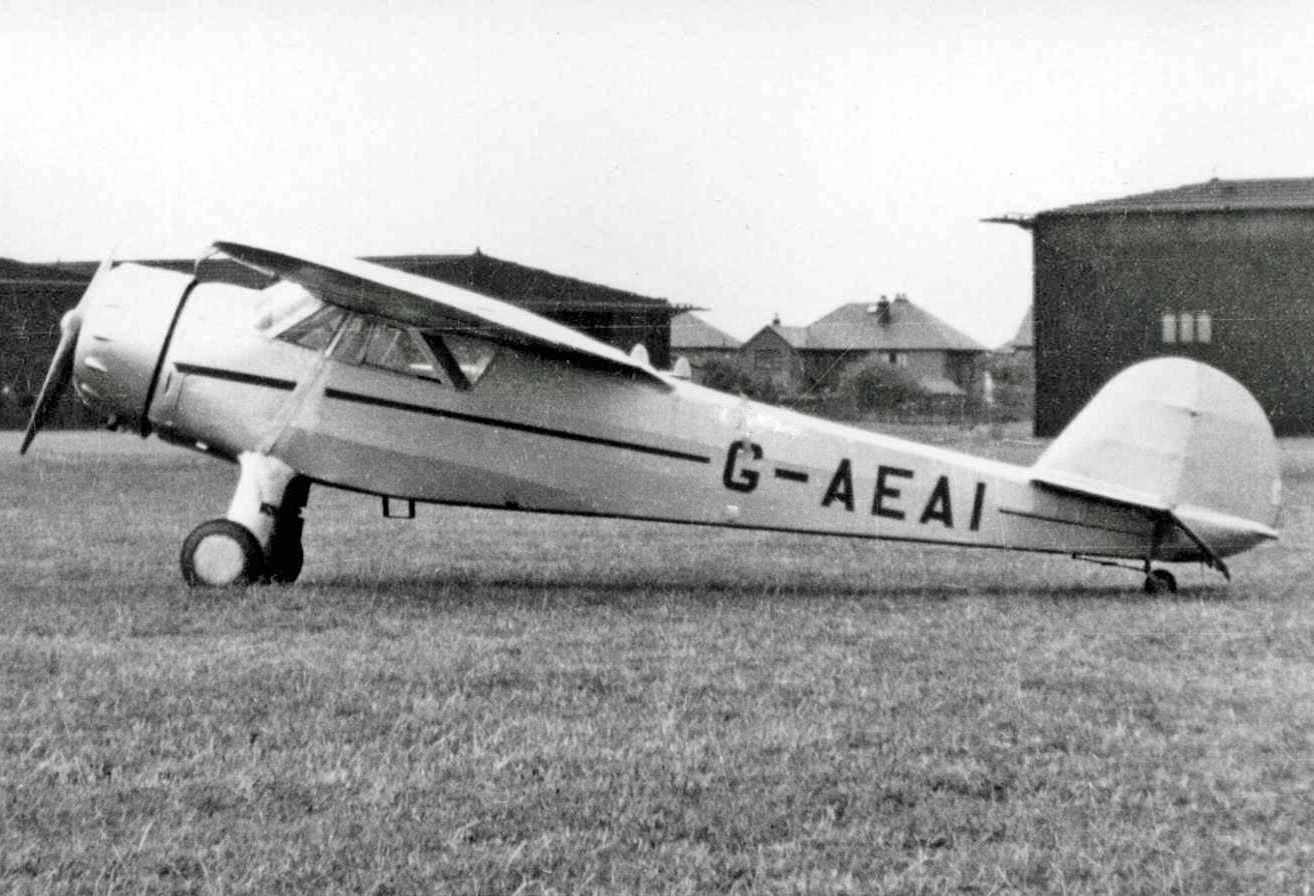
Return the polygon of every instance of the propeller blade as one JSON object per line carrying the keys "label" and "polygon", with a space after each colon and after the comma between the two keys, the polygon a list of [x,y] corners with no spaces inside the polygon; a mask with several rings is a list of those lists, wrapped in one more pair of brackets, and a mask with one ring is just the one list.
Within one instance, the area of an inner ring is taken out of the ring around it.
{"label": "propeller blade", "polygon": [[44,426],[71,378],[76,344],[81,321],[75,310],[68,313],[61,322],[61,338],[28,423],[20,449],[20,455],[25,454],[36,435]]}
{"label": "propeller blade", "polygon": [[[25,454],[37,434],[45,425],[71,379],[77,342],[82,322],[81,301],[78,306],[66,313],[61,320],[61,337],[30,418],[20,448],[20,455]],[[98,267],[83,295],[83,301],[104,273],[112,267],[112,258],[105,258]]]}

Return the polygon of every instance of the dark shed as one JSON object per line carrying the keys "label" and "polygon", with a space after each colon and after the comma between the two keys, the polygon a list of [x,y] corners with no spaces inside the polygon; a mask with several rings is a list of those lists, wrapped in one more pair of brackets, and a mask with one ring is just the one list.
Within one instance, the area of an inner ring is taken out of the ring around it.
{"label": "dark shed", "polygon": [[[30,413],[33,399],[38,392],[59,340],[59,321],[64,312],[76,304],[89,279],[58,269],[0,259],[0,428],[16,428],[24,426]],[[77,401],[65,400],[56,410],[50,422],[52,426],[85,425],[94,422],[93,416]]]}
{"label": "dark shed", "polygon": [[1103,384],[1123,367],[1160,354],[1192,357],[1222,369],[1246,385],[1264,407],[1278,433],[1314,433],[1314,235],[1314,178],[1296,179],[1220,180],[1041,212],[1030,218],[996,218],[990,220],[1022,226],[1033,234],[1036,401],[1035,432],[1042,437],[1057,434]]}

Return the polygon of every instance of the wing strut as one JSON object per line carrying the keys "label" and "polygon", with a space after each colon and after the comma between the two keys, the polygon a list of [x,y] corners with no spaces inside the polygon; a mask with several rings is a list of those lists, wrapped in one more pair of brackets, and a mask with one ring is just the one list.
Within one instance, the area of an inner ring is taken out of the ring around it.
{"label": "wing strut", "polygon": [[1200,550],[1205,556],[1205,566],[1216,569],[1230,582],[1231,578],[1230,571],[1223,559],[1201,538],[1176,515],[1170,512],[1166,515],[1168,521],[1182,531]]}

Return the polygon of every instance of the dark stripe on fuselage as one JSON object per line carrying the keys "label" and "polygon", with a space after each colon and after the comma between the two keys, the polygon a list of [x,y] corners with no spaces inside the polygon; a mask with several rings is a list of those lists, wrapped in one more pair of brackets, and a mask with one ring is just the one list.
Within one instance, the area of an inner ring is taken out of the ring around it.
{"label": "dark stripe on fuselage", "polygon": [[605,446],[658,456],[706,464],[710,462],[711,457],[630,442],[621,441],[504,420],[479,416],[398,401],[332,388],[328,388],[325,393],[326,397],[340,400],[494,427],[572,441]]}
{"label": "dark stripe on fuselage", "polygon": [[175,367],[179,373],[205,377],[250,385],[262,386],[291,392],[297,384],[293,381],[242,372],[185,363],[175,363]]}

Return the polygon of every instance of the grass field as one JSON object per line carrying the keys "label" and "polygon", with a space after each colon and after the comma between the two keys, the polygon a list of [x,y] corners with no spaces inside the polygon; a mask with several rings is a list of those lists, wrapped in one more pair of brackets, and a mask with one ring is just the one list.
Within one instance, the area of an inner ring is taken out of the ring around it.
{"label": "grass field", "polygon": [[[373,499],[319,490],[311,495],[303,582],[289,588],[190,593],[180,582],[175,552],[192,525],[223,512],[236,477],[233,467],[124,436],[48,433],[22,461],[11,433],[0,441],[0,893],[1215,893],[1308,893],[1314,880],[1314,518],[1314,440],[1284,442],[1284,540],[1235,559],[1232,585],[1201,569],[1178,569],[1182,595],[1145,598],[1137,575],[1055,558],[428,507],[411,523],[383,520]],[[1038,447],[937,430],[933,439],[1017,461],[1029,460]]]}

